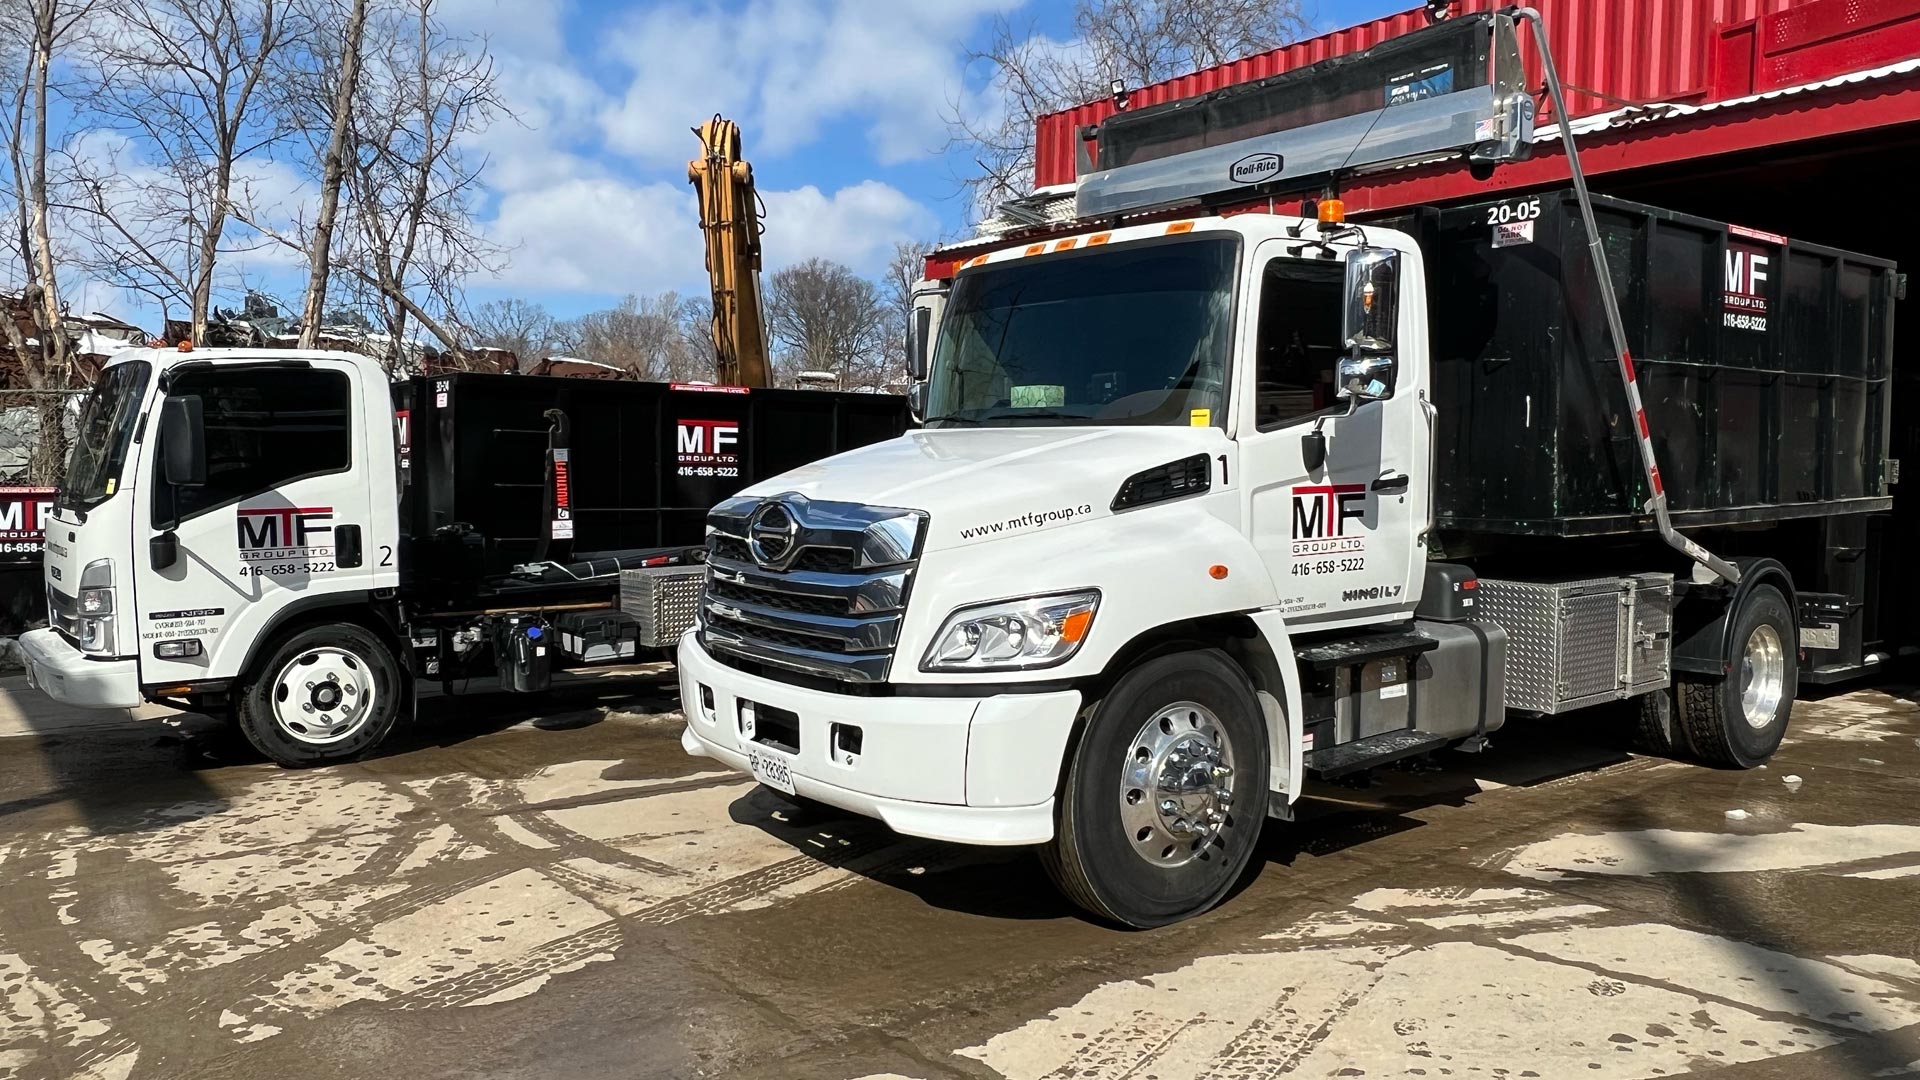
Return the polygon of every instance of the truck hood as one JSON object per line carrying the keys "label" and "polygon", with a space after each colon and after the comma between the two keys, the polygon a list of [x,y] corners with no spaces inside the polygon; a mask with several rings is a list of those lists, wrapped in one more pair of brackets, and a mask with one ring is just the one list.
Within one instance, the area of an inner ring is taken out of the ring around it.
{"label": "truck hood", "polygon": [[793,492],[815,499],[922,510],[932,519],[926,550],[938,550],[1110,515],[1110,504],[1124,481],[1140,471],[1195,455],[1225,453],[1230,441],[1216,428],[1140,427],[1062,428],[1018,427],[919,431],[813,463],[751,486],[743,495],[762,496]]}

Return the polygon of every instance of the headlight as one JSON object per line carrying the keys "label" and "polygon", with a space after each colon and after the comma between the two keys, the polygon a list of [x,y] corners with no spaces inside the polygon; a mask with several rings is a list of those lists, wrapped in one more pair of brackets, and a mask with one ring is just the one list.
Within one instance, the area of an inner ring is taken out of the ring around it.
{"label": "headlight", "polygon": [[79,596],[80,611],[84,615],[90,616],[111,614],[113,610],[113,590],[109,588],[90,588],[81,590]]}
{"label": "headlight", "polygon": [[1042,668],[1061,663],[1073,655],[1087,636],[1100,596],[1095,590],[973,606],[961,609],[948,618],[922,662],[922,671],[992,671]]}

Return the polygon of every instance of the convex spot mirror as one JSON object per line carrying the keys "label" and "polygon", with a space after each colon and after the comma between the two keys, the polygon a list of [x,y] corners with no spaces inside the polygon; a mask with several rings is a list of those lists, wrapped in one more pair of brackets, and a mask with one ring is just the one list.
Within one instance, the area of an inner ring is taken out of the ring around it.
{"label": "convex spot mirror", "polygon": [[1353,401],[1356,405],[1371,401],[1387,399],[1393,397],[1397,373],[1397,363],[1394,357],[1362,355],[1342,358],[1337,362],[1336,371],[1337,397]]}
{"label": "convex spot mirror", "polygon": [[1373,353],[1391,352],[1396,346],[1399,291],[1400,253],[1391,249],[1364,247],[1352,251],[1346,258],[1346,308],[1344,322],[1344,339],[1347,347]]}

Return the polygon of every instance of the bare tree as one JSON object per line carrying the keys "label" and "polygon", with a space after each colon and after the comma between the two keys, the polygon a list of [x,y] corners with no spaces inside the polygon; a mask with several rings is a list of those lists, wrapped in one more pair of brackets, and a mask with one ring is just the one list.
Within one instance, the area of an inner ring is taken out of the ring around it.
{"label": "bare tree", "polygon": [[[231,222],[248,218],[254,190],[241,165],[273,147],[286,132],[264,86],[279,53],[304,30],[297,11],[285,0],[102,0],[100,17],[92,21],[86,60],[94,68],[96,86],[82,105],[90,120],[122,138],[97,140],[71,157],[73,204],[87,226],[94,254],[86,268],[116,283],[166,295],[185,306],[196,339],[205,333],[221,257],[232,250]],[[265,241],[243,236],[237,242],[256,247]]]}
{"label": "bare tree", "polygon": [[[93,0],[0,0],[5,26],[19,28],[18,38],[9,32],[0,48],[0,67],[12,92],[0,134],[5,141],[7,174],[15,223],[12,236],[20,261],[21,302],[31,316],[36,344],[28,344],[10,308],[0,313],[0,328],[29,388],[37,391],[66,390],[73,380],[51,223],[53,203],[49,195],[49,124],[52,75],[57,58],[92,12]],[[38,436],[29,467],[29,478],[44,483],[58,477],[66,455],[66,438],[59,397],[45,394],[36,416]]]}
{"label": "bare tree", "polygon": [[466,321],[468,343],[474,346],[509,350],[525,366],[548,355],[555,341],[555,321],[543,305],[517,298],[509,298],[485,303],[472,311]]}
{"label": "bare tree", "polygon": [[884,343],[887,373],[891,378],[905,379],[909,364],[907,337],[913,316],[913,290],[925,276],[925,254],[935,246],[930,243],[903,241],[896,244],[885,275],[879,283],[880,295],[887,308],[887,324]]}
{"label": "bare tree", "polygon": [[315,20],[316,43],[310,54],[324,62],[337,58],[337,65],[324,63],[320,70],[331,75],[335,83],[328,118],[328,140],[321,158],[321,186],[312,234],[308,237],[309,276],[300,325],[299,347],[315,348],[326,307],[332,243],[342,186],[345,180],[352,127],[353,104],[357,95],[365,26],[368,13],[368,0],[347,0],[350,4],[337,50],[330,48],[329,19]]}
{"label": "bare tree", "polygon": [[499,269],[503,252],[487,241],[474,219],[473,202],[483,161],[469,161],[461,151],[461,142],[505,111],[498,94],[492,60],[481,43],[448,35],[435,17],[435,0],[395,0],[369,19],[360,96],[353,109],[353,148],[346,173],[355,241],[332,261],[376,293],[397,363],[411,320],[452,350],[460,349],[461,288],[472,272]]}
{"label": "bare tree", "polygon": [[654,296],[627,295],[617,306],[578,317],[554,328],[556,343],[570,355],[620,368],[631,378],[654,381],[688,381],[713,379],[714,355],[703,303],[670,292]]}
{"label": "bare tree", "polygon": [[1297,39],[1312,28],[1300,0],[1074,0],[1075,38],[1061,43],[1038,33],[1030,22],[1017,26],[1006,16],[998,18],[986,45],[971,56],[989,69],[987,104],[955,107],[949,118],[953,149],[965,154],[973,167],[960,179],[982,213],[1002,200],[1028,194],[1033,186],[1035,124],[1041,115],[1110,96],[1115,81],[1133,88],[1264,51]]}
{"label": "bare tree", "polygon": [[816,258],[776,272],[769,283],[768,316],[770,335],[780,348],[776,360],[790,379],[797,370],[827,371],[836,374],[843,389],[884,384],[888,310],[880,289],[842,264]]}

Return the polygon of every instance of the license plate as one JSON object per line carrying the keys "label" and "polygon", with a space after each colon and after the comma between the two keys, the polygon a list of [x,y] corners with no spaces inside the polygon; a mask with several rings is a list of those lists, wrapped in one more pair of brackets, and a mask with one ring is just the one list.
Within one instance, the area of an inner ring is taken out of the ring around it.
{"label": "license plate", "polygon": [[789,795],[797,794],[787,760],[773,753],[753,746],[747,751],[752,774],[760,783]]}

